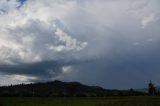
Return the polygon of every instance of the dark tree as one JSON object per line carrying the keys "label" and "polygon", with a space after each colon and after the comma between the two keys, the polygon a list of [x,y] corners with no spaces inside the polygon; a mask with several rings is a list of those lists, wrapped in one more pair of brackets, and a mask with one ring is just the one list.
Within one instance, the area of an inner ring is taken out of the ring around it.
{"label": "dark tree", "polygon": [[67,85],[67,89],[69,96],[76,96],[77,92],[78,85],[76,84],[78,83],[70,83]]}
{"label": "dark tree", "polygon": [[149,95],[155,95],[156,94],[156,90],[154,85],[150,80],[150,83],[148,85],[148,91]]}

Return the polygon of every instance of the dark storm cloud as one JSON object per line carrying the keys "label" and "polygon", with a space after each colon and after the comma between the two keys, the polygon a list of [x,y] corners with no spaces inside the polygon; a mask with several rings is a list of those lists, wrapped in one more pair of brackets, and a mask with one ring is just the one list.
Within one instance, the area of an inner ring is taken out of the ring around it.
{"label": "dark storm cloud", "polygon": [[160,51],[157,51],[155,50],[151,52],[156,52],[155,54],[151,53],[148,54],[144,56],[144,55],[139,53],[135,54],[128,53],[120,55],[114,54],[110,57],[109,57],[98,59],[93,60],[88,62],[84,62],[80,64],[74,65],[72,66],[72,70],[79,70],[75,72],[77,74],[72,74],[75,76],[67,76],[66,80],[67,79],[71,80],[69,81],[76,80],[80,81],[84,83],[89,83],[95,85],[99,85],[103,86],[107,88],[120,88],[124,89],[125,88],[129,88],[133,87],[135,88],[142,87],[146,86],[147,82],[151,79],[157,83],[158,85],[159,83],[159,73],[160,65],[159,67],[160,59],[159,55]]}
{"label": "dark storm cloud", "polygon": [[53,61],[42,61],[44,62],[40,62],[28,64],[10,65],[0,65],[0,69],[2,73],[12,75],[12,74],[27,75],[35,76],[39,78],[44,78],[44,80],[49,79],[52,77],[57,76],[60,72],[61,74],[62,69],[61,68],[64,64],[59,62]]}
{"label": "dark storm cloud", "polygon": [[[17,78],[17,80],[22,81],[20,80],[27,82],[39,82],[55,80],[55,78],[59,76],[59,75],[63,73],[63,67],[70,65],[77,64],[77,62],[67,62],[61,61],[63,62],[59,61],[45,61],[41,62],[31,63],[26,64],[10,65],[0,65],[0,71],[3,77],[3,75],[11,76],[11,77],[15,75],[17,75],[21,77],[22,75],[22,77],[26,77],[26,79],[24,80],[20,78]],[[31,77],[31,78],[29,77],[30,75]]]}
{"label": "dark storm cloud", "polygon": [[63,67],[76,64],[78,64],[81,62],[73,61],[68,62],[62,61],[43,61],[43,62],[27,63],[20,64],[16,65],[12,65],[2,64],[0,66],[0,70],[1,74],[11,75],[15,75],[30,76],[35,77],[35,79],[26,80],[26,82],[31,82],[29,81],[33,82],[48,81],[52,80],[58,76],[63,73]]}

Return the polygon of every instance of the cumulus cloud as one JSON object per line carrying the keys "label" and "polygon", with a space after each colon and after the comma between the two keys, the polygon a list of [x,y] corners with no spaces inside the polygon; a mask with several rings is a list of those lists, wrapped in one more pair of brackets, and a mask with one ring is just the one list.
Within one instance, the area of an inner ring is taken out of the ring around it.
{"label": "cumulus cloud", "polygon": [[55,37],[58,41],[58,46],[50,46],[49,49],[59,52],[64,51],[71,51],[72,50],[79,51],[86,47],[87,43],[88,42],[82,42],[84,43],[80,42],[79,42],[75,39],[74,39],[67,35],[67,33],[66,33],[62,30],[61,29],[57,29],[55,33],[56,36]]}
{"label": "cumulus cloud", "polygon": [[[5,62],[17,64],[18,62],[23,63],[37,62],[45,60],[55,60],[61,58],[62,58],[57,52],[63,53],[65,58],[68,53],[71,52],[74,54],[74,52],[79,51],[83,49],[87,46],[87,42],[80,41],[75,38],[74,38],[64,31],[63,27],[65,27],[63,25],[59,25],[60,23],[59,21],[55,20],[57,16],[53,13],[52,15],[53,19],[50,16],[43,17],[43,16],[45,12],[40,13],[41,16],[35,15],[34,17],[31,12],[35,10],[31,8],[30,7],[29,3],[24,10],[17,10],[15,7],[14,10],[11,10],[12,13],[6,14],[1,18],[1,23],[3,23],[1,26],[1,45],[0,43],[1,51],[1,63],[7,63]],[[5,3],[10,6],[11,4],[7,2]],[[39,5],[38,7],[35,9],[39,9]],[[49,21],[47,18],[51,18]],[[6,17],[9,18],[5,20]],[[50,14],[51,10],[50,12],[47,14]],[[42,4],[44,3],[39,2]],[[39,3],[38,0],[37,3]],[[50,9],[52,9],[51,6]],[[39,12],[36,13],[39,14]]]}
{"label": "cumulus cloud", "polygon": [[[1,74],[5,75],[14,76],[15,82],[18,80],[23,82],[25,80],[29,82],[53,80],[53,79],[74,80],[86,83],[97,84],[105,87],[118,88],[125,88],[134,86],[136,87],[151,79],[158,82],[159,66],[158,67],[159,59],[159,33],[160,33],[159,26],[160,19],[159,4],[159,0],[136,0],[132,1],[126,0],[51,0],[1,0],[0,5],[0,65]],[[142,82],[138,81],[138,85],[136,80],[141,80]],[[126,80],[130,77],[130,81]]]}

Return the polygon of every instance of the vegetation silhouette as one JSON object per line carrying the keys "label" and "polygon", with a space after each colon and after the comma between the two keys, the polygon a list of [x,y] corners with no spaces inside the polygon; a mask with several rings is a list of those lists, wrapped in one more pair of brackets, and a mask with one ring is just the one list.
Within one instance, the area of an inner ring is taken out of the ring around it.
{"label": "vegetation silhouette", "polygon": [[132,89],[126,90],[119,90],[105,89],[101,87],[96,86],[92,86],[84,85],[78,82],[64,82],[56,80],[57,81],[53,81],[44,83],[24,84],[14,85],[8,86],[4,86],[0,87],[0,96],[3,97],[39,97],[98,97],[115,96],[134,96],[147,95],[147,93],[138,91]]}

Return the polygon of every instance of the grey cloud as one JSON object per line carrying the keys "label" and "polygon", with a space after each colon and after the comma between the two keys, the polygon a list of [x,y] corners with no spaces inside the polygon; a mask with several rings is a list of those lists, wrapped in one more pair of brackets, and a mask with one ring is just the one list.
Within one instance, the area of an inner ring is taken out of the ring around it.
{"label": "grey cloud", "polygon": [[[33,76],[37,77],[40,81],[47,79],[47,80],[58,79],[74,81],[74,80],[97,85],[101,85],[107,88],[118,88],[141,87],[145,86],[145,82],[151,79],[158,84],[159,67],[160,59],[159,55],[160,51],[159,46],[160,39],[159,32],[160,34],[159,25],[160,21],[159,14],[159,4],[158,0],[148,1],[150,0],[136,0],[132,1],[124,0],[50,0],[36,0],[34,1],[28,0],[20,10],[10,10],[8,17],[5,14],[0,20],[2,29],[0,30],[5,36],[0,36],[1,41],[0,45],[4,45],[1,48],[1,61],[5,61],[1,67],[3,74],[17,74]],[[56,37],[57,30],[58,28],[60,36]],[[7,43],[6,39],[11,39],[11,43]],[[64,67],[69,67],[64,71]],[[5,19],[5,23],[1,21]],[[15,64],[8,64],[10,63],[17,63]],[[8,63],[5,66],[4,63]]]}
{"label": "grey cloud", "polygon": [[65,64],[57,61],[45,61],[41,62],[34,63],[28,64],[30,63],[26,64],[12,65],[0,65],[0,67],[1,73],[9,75],[15,74],[14,75],[18,74],[16,75],[22,75],[33,76],[37,78],[36,80],[47,81],[58,75],[62,72],[62,66],[66,65]]}
{"label": "grey cloud", "polygon": [[143,54],[122,54],[117,56],[117,54],[113,55],[112,57],[108,57],[101,59],[96,59],[91,61],[85,62],[78,64],[72,66],[72,70],[77,70],[75,71],[76,72],[72,71],[72,75],[66,75],[64,79],[68,79],[69,81],[76,80],[80,81],[84,83],[89,83],[95,85],[99,85],[103,86],[107,88],[122,88],[120,89],[129,88],[135,88],[142,87],[146,86],[147,82],[151,79],[158,84],[159,84],[159,71],[160,65],[159,67],[160,58],[158,55],[160,52],[159,50],[156,55],[150,54],[143,56]]}

